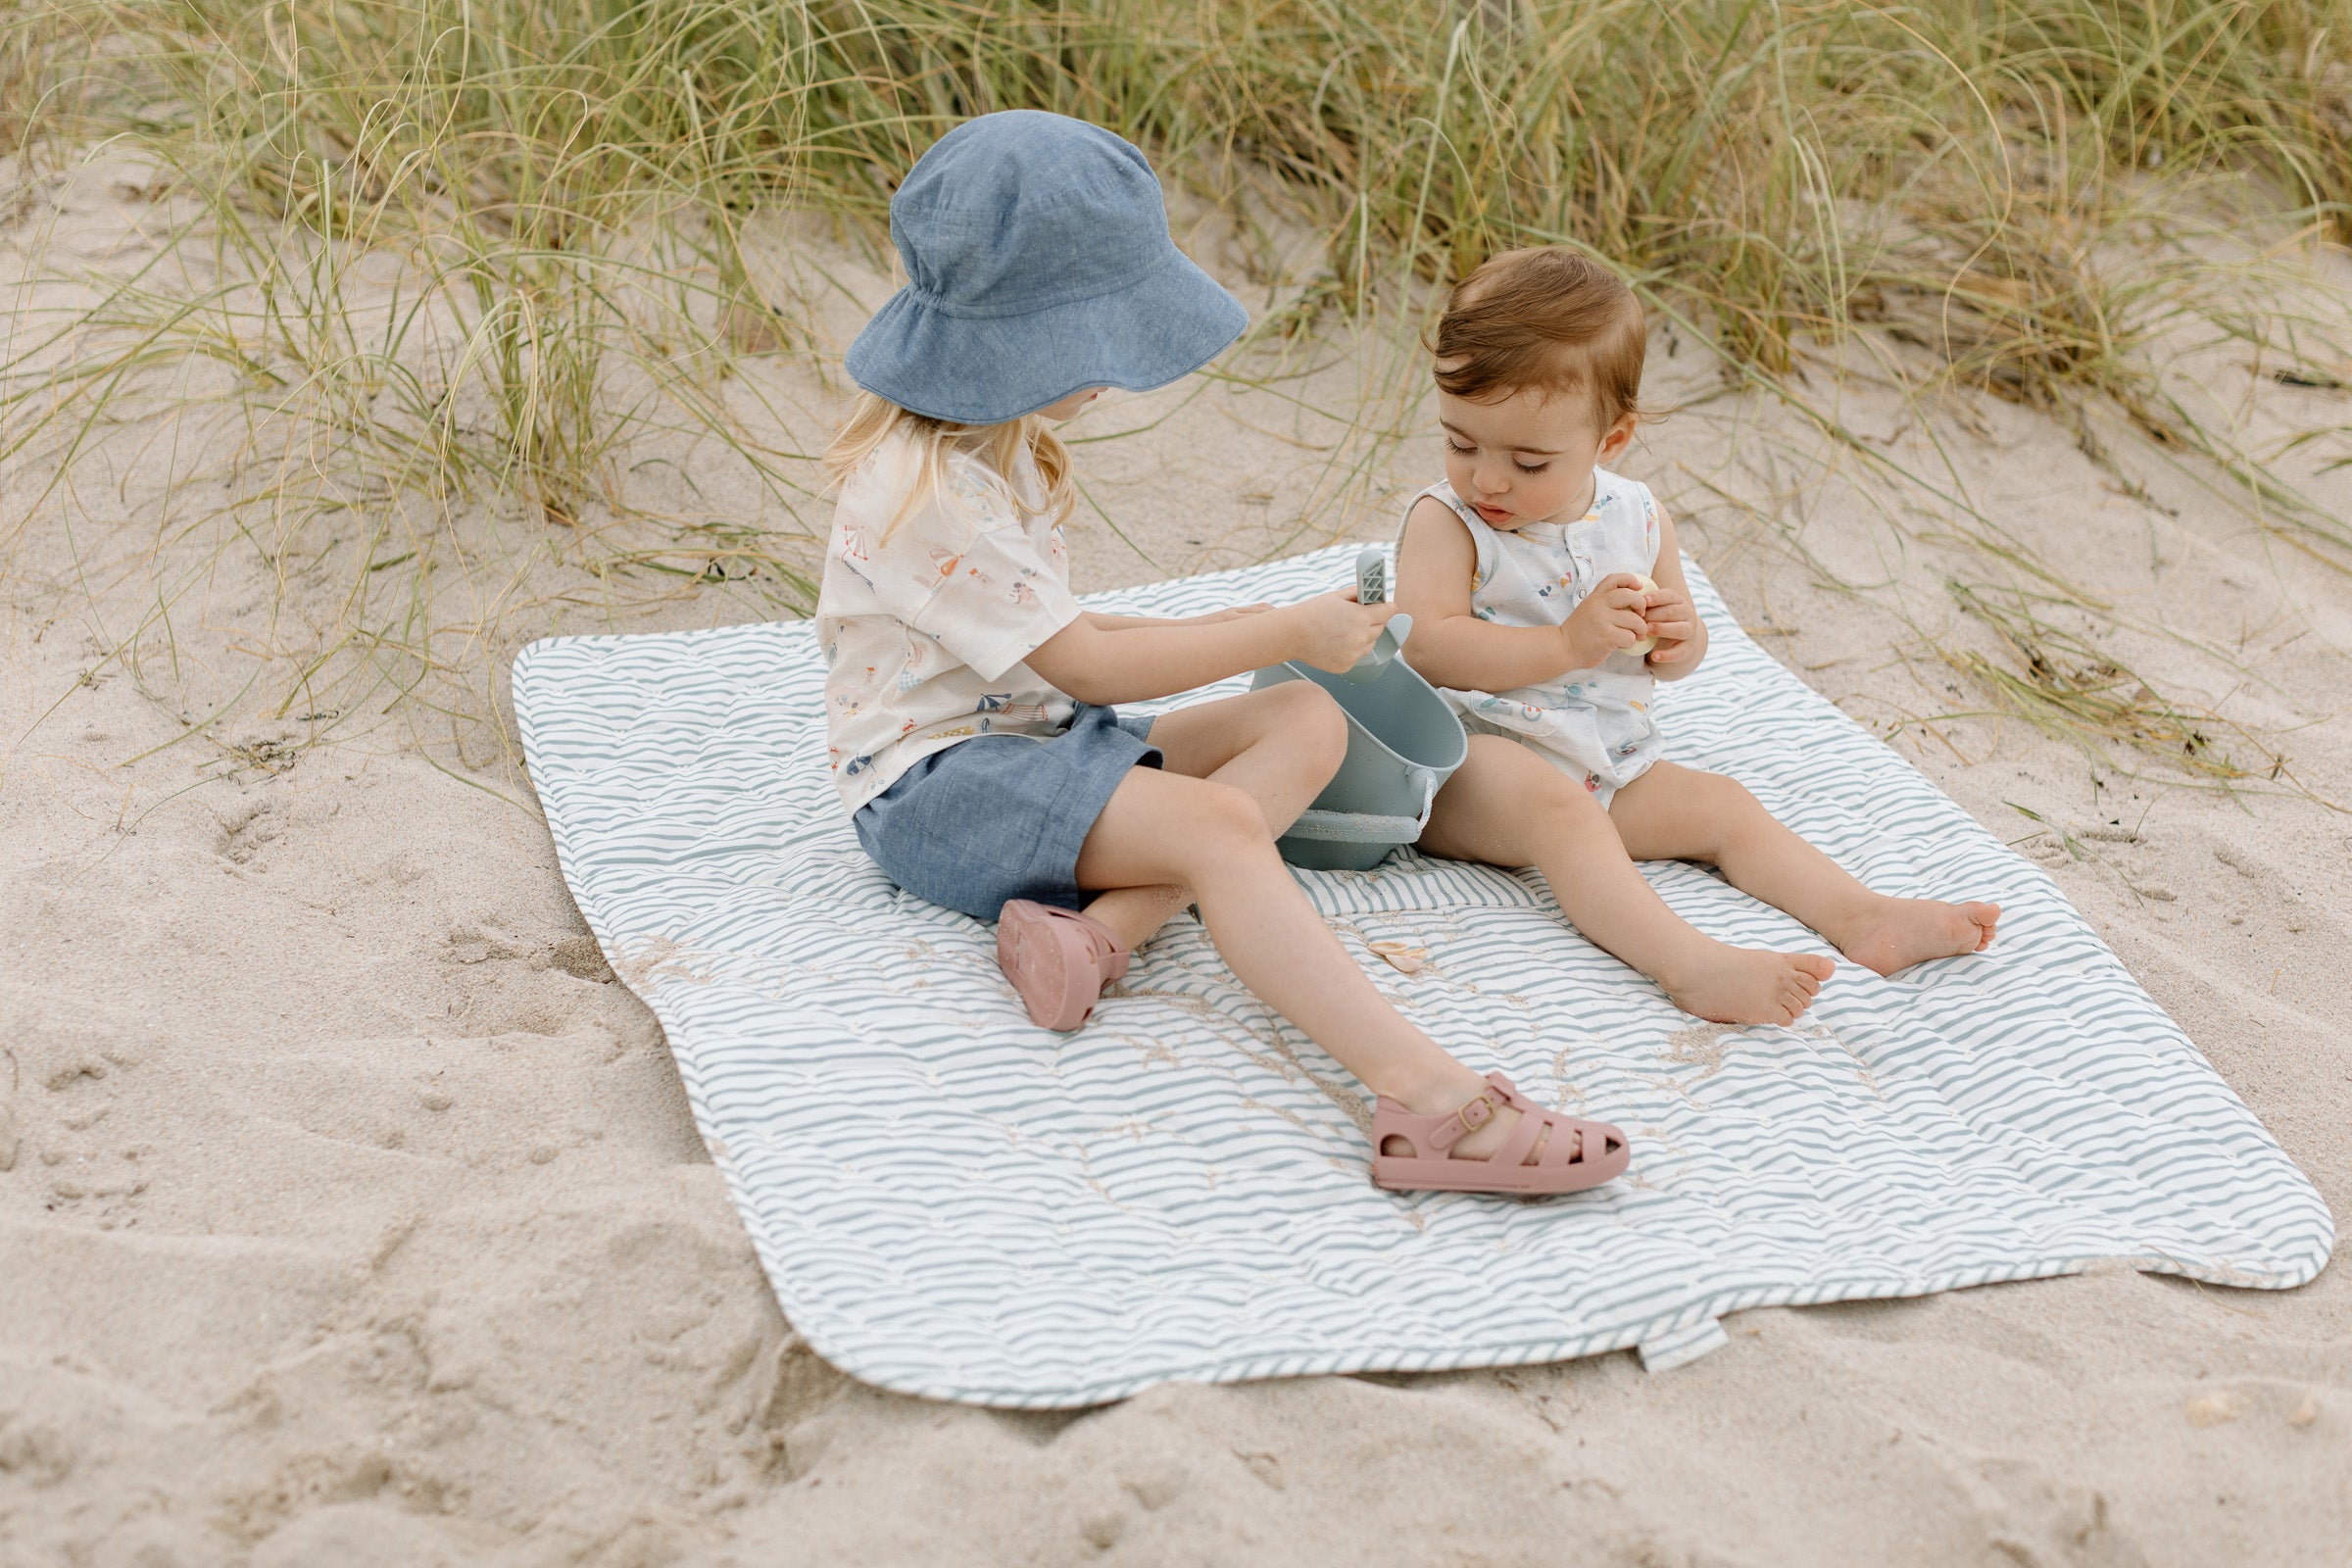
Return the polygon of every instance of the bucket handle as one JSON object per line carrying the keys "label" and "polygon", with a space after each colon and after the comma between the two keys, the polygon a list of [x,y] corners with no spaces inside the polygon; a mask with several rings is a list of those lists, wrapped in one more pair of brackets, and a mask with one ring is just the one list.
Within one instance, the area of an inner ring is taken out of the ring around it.
{"label": "bucket handle", "polygon": [[1423,800],[1417,816],[1367,814],[1309,809],[1301,814],[1282,836],[1306,840],[1339,842],[1415,844],[1429,820],[1441,780],[1434,770],[1410,765],[1408,775],[1422,786]]}

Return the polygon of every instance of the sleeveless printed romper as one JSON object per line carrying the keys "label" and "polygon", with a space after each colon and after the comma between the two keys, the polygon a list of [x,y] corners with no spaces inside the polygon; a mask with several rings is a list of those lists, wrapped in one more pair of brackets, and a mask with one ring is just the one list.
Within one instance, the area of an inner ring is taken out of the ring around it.
{"label": "sleeveless printed romper", "polygon": [[[1493,529],[1443,480],[1412,498],[1433,497],[1447,506],[1468,529],[1477,549],[1472,607],[1478,617],[1505,626],[1558,626],[1601,579],[1618,572],[1652,575],[1659,546],[1658,510],[1647,486],[1595,467],[1593,502],[1584,517],[1572,523],[1538,523],[1507,531]],[[1548,682],[1497,694],[1440,688],[1471,732],[1500,735],[1528,745],[1608,804],[1617,789],[1633,781],[1663,754],[1661,740],[1648,712],[1654,683],[1642,657],[1619,652],[1595,668],[1570,671]]]}

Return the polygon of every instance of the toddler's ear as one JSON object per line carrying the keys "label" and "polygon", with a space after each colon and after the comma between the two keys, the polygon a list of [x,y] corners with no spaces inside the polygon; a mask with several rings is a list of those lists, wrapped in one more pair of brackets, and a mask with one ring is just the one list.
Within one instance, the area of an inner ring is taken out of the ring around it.
{"label": "toddler's ear", "polygon": [[1604,435],[1596,453],[1596,461],[1605,464],[1612,461],[1628,448],[1638,428],[1638,420],[1634,415],[1628,414],[1620,416]]}

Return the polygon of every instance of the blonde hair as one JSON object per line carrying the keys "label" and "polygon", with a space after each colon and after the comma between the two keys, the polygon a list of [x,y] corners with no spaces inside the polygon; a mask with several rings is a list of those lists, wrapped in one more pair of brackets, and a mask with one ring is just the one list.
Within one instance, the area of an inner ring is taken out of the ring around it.
{"label": "blonde hair", "polygon": [[976,425],[937,419],[910,411],[861,389],[819,463],[830,484],[841,486],[895,435],[906,431],[917,452],[915,473],[882,534],[885,540],[907,515],[947,487],[949,449],[960,445],[970,449],[998,474],[1009,478],[1024,450],[1031,458],[1045,486],[1047,506],[1056,522],[1065,520],[1074,509],[1076,495],[1068,450],[1045,420],[1033,415],[995,425]]}

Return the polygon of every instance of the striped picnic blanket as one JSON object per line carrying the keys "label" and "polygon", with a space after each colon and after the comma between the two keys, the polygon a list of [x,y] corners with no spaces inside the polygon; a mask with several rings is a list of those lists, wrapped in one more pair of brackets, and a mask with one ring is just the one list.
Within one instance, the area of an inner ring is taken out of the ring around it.
{"label": "striped picnic blanket", "polygon": [[[1517,1364],[1634,1347],[1657,1369],[1721,1345],[1720,1315],[1753,1305],[1900,1296],[2115,1265],[2262,1289],[2303,1284],[2327,1262],[2332,1220],[2311,1184],[2041,871],[2002,846],[1912,767],[1762,653],[1692,567],[1713,649],[1701,672],[1656,693],[1670,756],[1740,778],[1767,807],[1882,892],[1996,899],[2006,910],[1994,950],[1882,979],[1846,964],[1796,1028],[1703,1026],[1564,924],[1539,877],[1406,857],[1367,873],[1300,873],[1348,948],[1414,1019],[1481,1070],[1499,1067],[1542,1102],[1623,1125],[1635,1140],[1632,1174],[1595,1192],[1537,1202],[1373,1189],[1361,1086],[1237,984],[1189,916],[1152,941],[1084,1031],[1065,1037],[1031,1027],[993,961],[993,928],[899,893],[859,851],[827,774],[819,652],[807,624],[537,642],[514,662],[514,693],[528,760],[569,888],[617,973],[660,1016],[697,1117],[786,1315],[817,1352],[859,1379],[908,1394],[1020,1408],[1092,1404],[1167,1381]],[[1098,609],[1180,615],[1238,601],[1287,601],[1350,579],[1351,546],[1255,567],[1094,597]],[[1667,903],[1706,932],[1737,945],[1821,947],[1803,928],[1693,865],[1646,867]],[[1368,951],[1385,938],[1430,951],[1428,965],[1406,977]]]}

